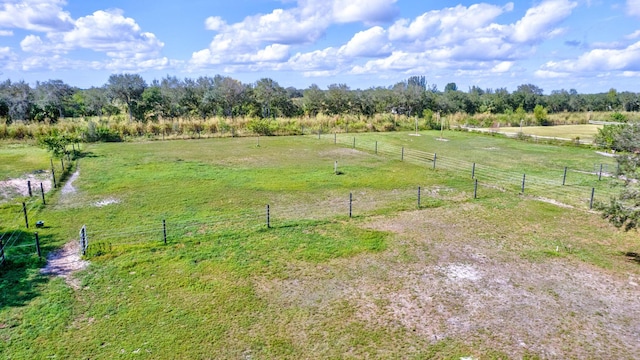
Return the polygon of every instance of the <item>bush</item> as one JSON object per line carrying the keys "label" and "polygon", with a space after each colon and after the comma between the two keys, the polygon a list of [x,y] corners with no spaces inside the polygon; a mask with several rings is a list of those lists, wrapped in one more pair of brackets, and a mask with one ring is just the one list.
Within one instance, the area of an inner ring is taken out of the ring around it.
{"label": "bush", "polygon": [[256,119],[258,118],[249,120],[247,125],[247,129],[256,134],[264,136],[272,136],[277,128],[277,124],[272,124],[271,119]]}
{"label": "bush", "polygon": [[615,112],[610,115],[610,117],[611,121],[618,122],[627,122],[627,117],[623,114],[619,112]]}

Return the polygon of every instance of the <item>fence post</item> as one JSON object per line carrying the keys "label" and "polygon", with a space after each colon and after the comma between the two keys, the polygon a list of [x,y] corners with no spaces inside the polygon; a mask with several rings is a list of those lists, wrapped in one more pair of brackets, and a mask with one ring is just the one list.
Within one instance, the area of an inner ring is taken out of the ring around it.
{"label": "fence post", "polygon": [[29,180],[27,181],[28,189],[29,197],[30,197],[34,196],[32,194],[31,181]]}
{"label": "fence post", "polygon": [[592,188],[591,196],[590,201],[590,210],[593,209],[594,197],[595,192],[595,188]]}
{"label": "fence post", "polygon": [[353,141],[353,149],[357,148],[356,147],[356,140],[354,136]]}
{"label": "fence post", "polygon": [[337,144],[337,134],[338,133],[334,132],[334,144]]}
{"label": "fence post", "polygon": [[349,196],[349,217],[352,218],[352,193],[350,193]]}
{"label": "fence post", "polygon": [[85,254],[86,256],[86,250],[88,245],[87,242],[86,229],[86,225],[83,225],[79,233],[80,241],[80,245],[83,257]]}
{"label": "fence post", "polygon": [[29,228],[29,224],[27,211],[26,204],[23,202],[22,204],[24,216],[26,226],[27,230]]}
{"label": "fence post", "polygon": [[377,156],[378,152],[378,141],[375,141],[375,153]]}
{"label": "fence post", "polygon": [[417,196],[418,209],[422,208],[421,207],[421,188],[419,185],[418,190],[418,198]]}
{"label": "fence post", "polygon": [[51,169],[52,173],[53,187],[56,188],[57,188],[57,186],[55,176],[55,171],[52,158],[51,159]]}
{"label": "fence post", "polygon": [[43,185],[44,184],[40,183],[41,193],[43,205],[46,205],[45,196]]}
{"label": "fence post", "polygon": [[524,194],[525,192],[525,188],[526,174],[523,174],[523,178],[522,183],[521,193]]}
{"label": "fence post", "polygon": [[437,169],[436,168],[437,155],[438,154],[434,153],[433,164],[433,170]]}
{"label": "fence post", "polygon": [[36,232],[34,233],[35,237],[35,240],[36,250],[38,257],[41,257],[41,252],[39,238],[38,232]]}
{"label": "fence post", "polygon": [[599,175],[599,180],[598,178],[599,182],[601,180],[603,168],[603,164],[601,162],[600,166]]}
{"label": "fence post", "polygon": [[335,161],[334,164],[334,174],[336,174],[337,176],[338,172],[338,161]]}
{"label": "fence post", "polygon": [[270,205],[267,204],[266,207],[266,216],[267,228],[271,228],[270,223]]}
{"label": "fence post", "polygon": [[166,225],[166,221],[164,218],[162,222],[163,224],[163,235],[164,243],[166,246],[167,242],[167,236]]}
{"label": "fence post", "polygon": [[478,181],[479,180],[475,179],[474,184],[474,199],[477,199],[477,193]]}
{"label": "fence post", "polygon": [[565,186],[567,173],[568,167],[565,167],[564,170],[563,180],[562,185]]}
{"label": "fence post", "polygon": [[401,152],[401,161],[404,161],[404,147],[402,147]]}
{"label": "fence post", "polygon": [[475,179],[475,172],[476,164],[474,161],[472,168],[472,179]]}

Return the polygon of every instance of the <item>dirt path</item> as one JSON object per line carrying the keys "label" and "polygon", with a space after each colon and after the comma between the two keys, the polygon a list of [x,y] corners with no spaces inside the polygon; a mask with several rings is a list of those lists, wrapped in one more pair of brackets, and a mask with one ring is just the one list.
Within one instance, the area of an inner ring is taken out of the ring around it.
{"label": "dirt path", "polygon": [[80,282],[72,276],[77,271],[84,269],[88,266],[89,262],[81,259],[80,254],[80,247],[78,242],[74,240],[66,244],[63,248],[49,254],[47,258],[47,264],[41,271],[41,273],[49,275],[62,277],[69,285],[75,289],[80,289]]}
{"label": "dirt path", "polygon": [[[73,277],[74,273],[87,267],[89,263],[81,259],[80,252],[80,246],[77,240],[72,240],[66,244],[63,248],[49,254],[47,258],[47,265],[40,271],[44,274],[61,277],[65,279],[66,283],[75,289],[79,289],[80,285],[79,281]],[[76,193],[76,189],[72,184],[79,176],[79,172],[77,169],[61,189],[62,200],[66,196]]]}

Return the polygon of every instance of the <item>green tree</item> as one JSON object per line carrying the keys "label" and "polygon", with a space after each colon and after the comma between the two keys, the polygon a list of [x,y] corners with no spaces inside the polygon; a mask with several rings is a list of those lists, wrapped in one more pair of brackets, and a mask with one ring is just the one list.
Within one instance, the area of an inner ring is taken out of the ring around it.
{"label": "green tree", "polygon": [[139,104],[142,99],[142,95],[147,86],[147,84],[141,76],[137,74],[130,74],[127,73],[123,74],[112,74],[109,78],[106,86],[109,97],[113,100],[117,100],[126,105],[129,117],[129,121],[133,121],[133,114],[135,111],[135,107]]}
{"label": "green tree", "polygon": [[614,147],[620,151],[616,158],[619,166],[616,175],[624,181],[621,192],[615,197],[611,198],[609,204],[601,203],[596,204],[596,208],[602,211],[602,215],[617,227],[624,228],[626,231],[637,228],[640,222],[640,124],[626,124],[621,126],[620,131],[614,135]]}
{"label": "green tree", "polygon": [[533,111],[535,120],[536,120],[537,124],[541,126],[545,126],[550,125],[548,118],[547,109],[543,106],[539,104],[537,105],[536,105]]}

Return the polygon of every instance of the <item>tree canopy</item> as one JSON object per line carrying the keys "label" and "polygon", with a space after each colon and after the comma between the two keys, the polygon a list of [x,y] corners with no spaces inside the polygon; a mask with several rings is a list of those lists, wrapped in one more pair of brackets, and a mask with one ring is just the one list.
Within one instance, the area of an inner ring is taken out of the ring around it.
{"label": "tree canopy", "polygon": [[14,82],[7,80],[0,83],[0,118],[6,122],[21,121],[44,121],[55,122],[58,118],[67,117],[115,115],[122,111],[128,114],[129,120],[152,121],[164,118],[221,116],[226,117],[244,116],[262,118],[325,114],[338,116],[346,114],[368,116],[387,113],[422,117],[426,114],[440,113],[445,114],[460,112],[472,115],[478,113],[494,114],[535,113],[539,124],[546,124],[546,113],[597,111],[640,111],[640,93],[620,92],[612,89],[605,93],[593,94],[580,94],[574,89],[558,89],[546,96],[541,88],[533,84],[523,84],[511,93],[506,88],[484,89],[474,86],[463,92],[453,81],[448,83],[442,92],[433,84],[429,84],[424,76],[413,76],[389,86],[364,89],[353,89],[347,84],[331,84],[323,89],[314,84],[305,89],[285,88],[272,79],[264,78],[252,83],[243,83],[231,77],[219,75],[180,79],[170,75],[147,84],[139,74],[112,74],[103,86],[86,89],[75,88],[59,80],[38,81],[34,88],[23,81]]}

